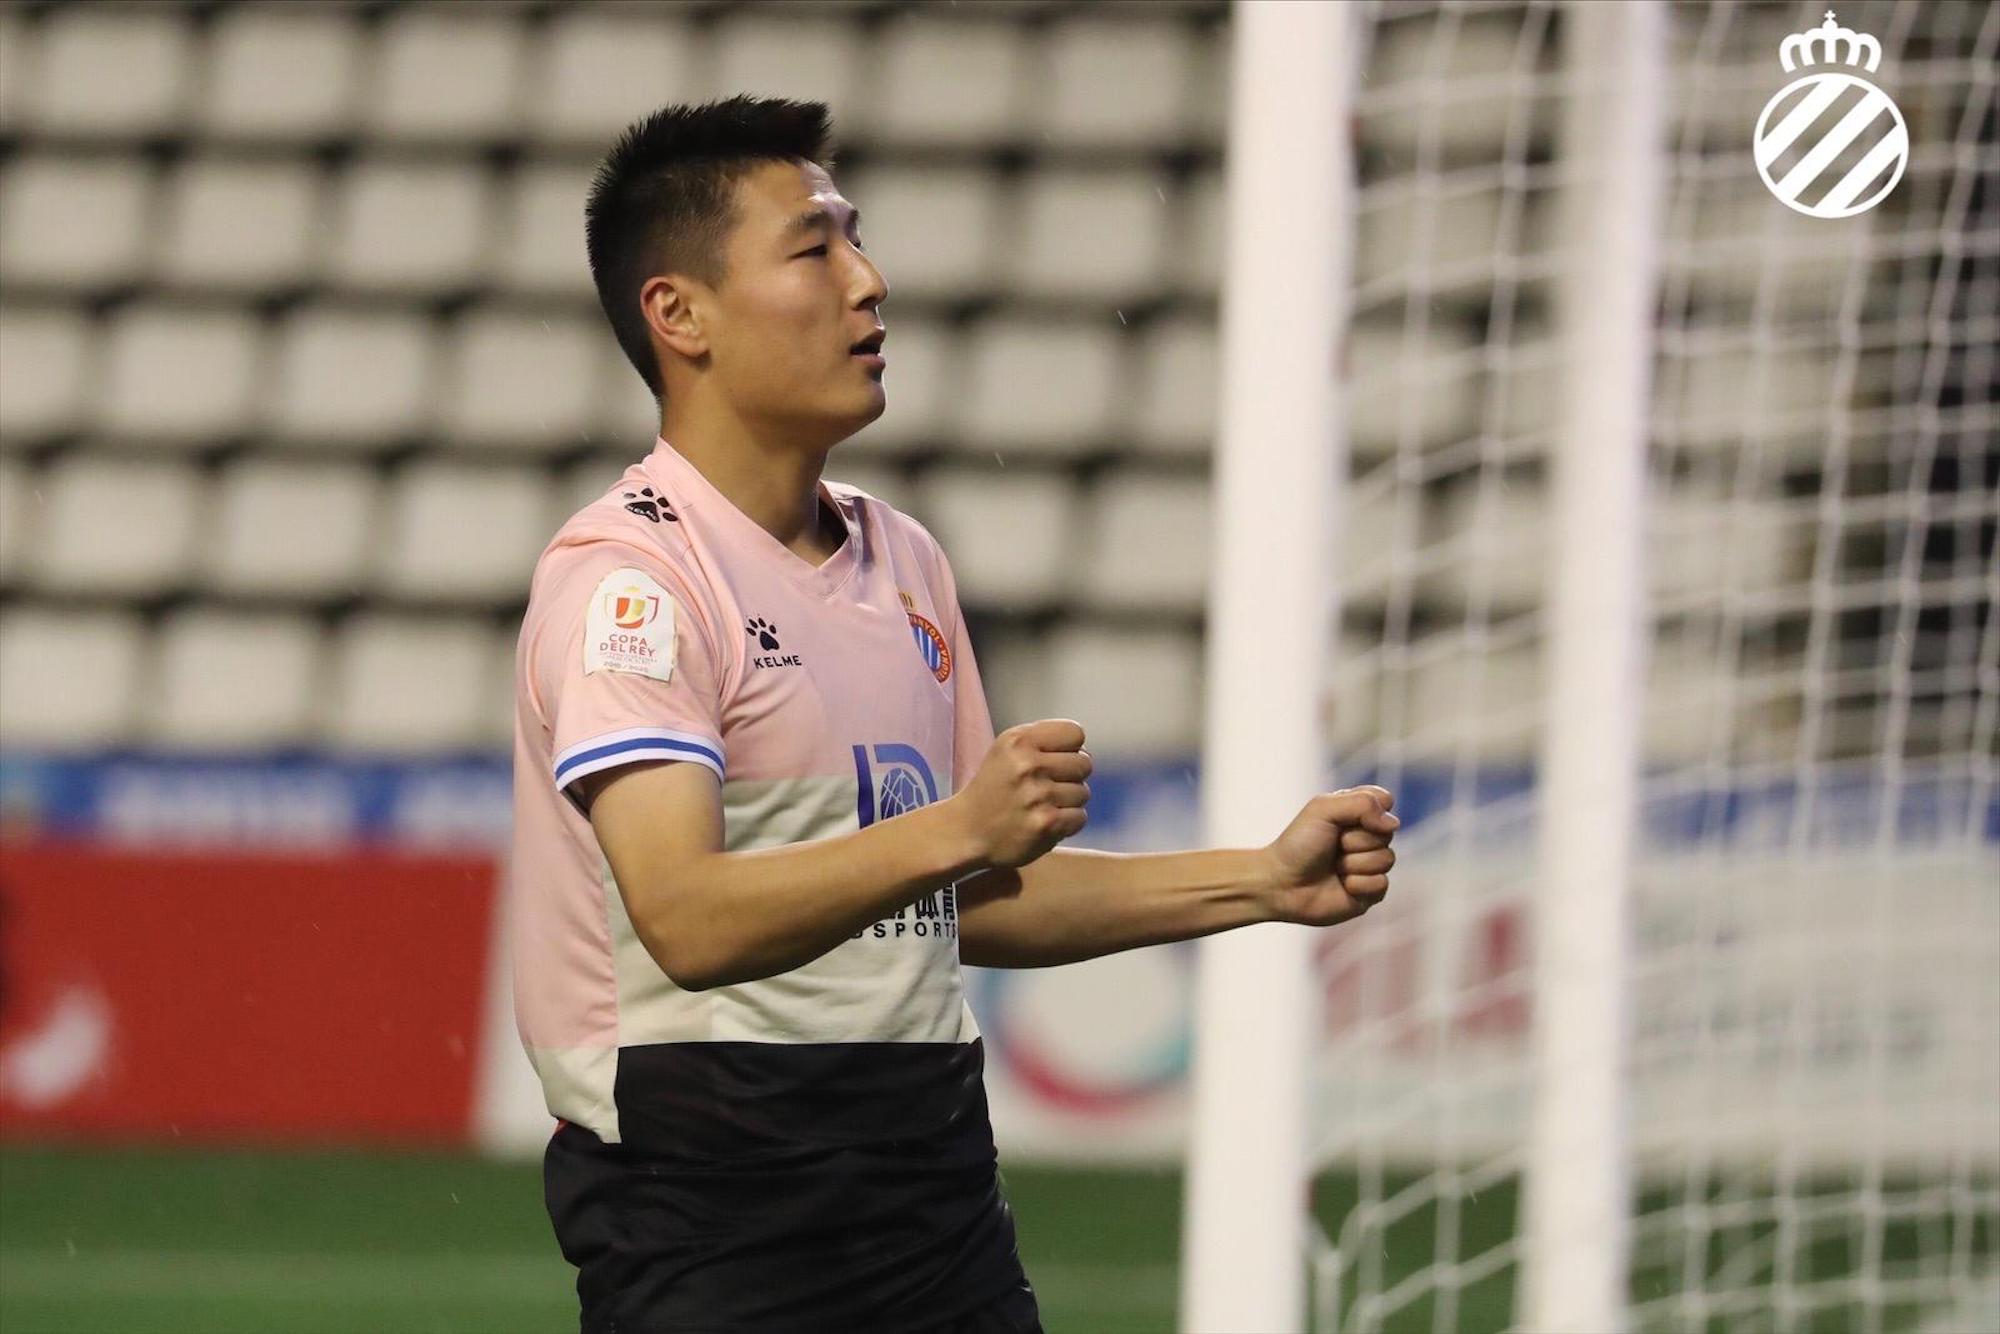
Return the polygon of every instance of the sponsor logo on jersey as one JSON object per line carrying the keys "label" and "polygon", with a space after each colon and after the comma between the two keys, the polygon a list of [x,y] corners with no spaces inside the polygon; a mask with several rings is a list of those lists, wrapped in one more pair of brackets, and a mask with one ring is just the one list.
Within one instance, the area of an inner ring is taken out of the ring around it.
{"label": "sponsor logo on jersey", "polygon": [[668,593],[652,576],[636,568],[624,567],[612,571],[599,582],[588,604],[583,649],[585,674],[602,670],[631,672],[665,682],[671,679],[676,649],[674,602]]}
{"label": "sponsor logo on jersey", "polygon": [[642,487],[639,492],[623,491],[624,509],[646,518],[656,524],[663,520],[679,523],[678,516],[672,512],[670,505],[664,496],[658,495],[649,487]]}
{"label": "sponsor logo on jersey", "polygon": [[[760,617],[752,617],[746,623],[746,632],[763,650],[774,651],[782,648],[776,626]],[[751,657],[750,661],[756,669],[801,666],[801,657],[797,654],[785,654],[781,656],[768,652],[764,655]]]}
{"label": "sponsor logo on jersey", "polygon": [[[925,758],[916,747],[899,743],[884,743],[852,746],[857,778],[857,817],[862,828],[938,801],[937,783]],[[895,914],[855,933],[853,939],[951,939],[957,936],[958,924],[954,887],[948,886],[899,909]]]}
{"label": "sponsor logo on jersey", "polygon": [[952,657],[949,646],[936,626],[916,610],[914,600],[910,594],[899,590],[899,595],[904,605],[918,652],[938,682],[943,683],[949,679],[952,668]]}

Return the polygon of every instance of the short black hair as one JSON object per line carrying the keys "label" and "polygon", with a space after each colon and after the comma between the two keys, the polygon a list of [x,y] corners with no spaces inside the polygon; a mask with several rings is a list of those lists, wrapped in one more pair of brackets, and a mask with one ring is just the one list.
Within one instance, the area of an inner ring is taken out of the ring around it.
{"label": "short black hair", "polygon": [[826,103],[739,95],[702,105],[668,104],[626,128],[596,168],[586,205],[586,244],[594,285],[620,346],[659,401],[665,390],[637,298],[646,279],[662,272],[684,272],[717,289],[727,280],[726,241],[736,220],[733,184],[757,163],[802,160],[832,171],[831,126]]}

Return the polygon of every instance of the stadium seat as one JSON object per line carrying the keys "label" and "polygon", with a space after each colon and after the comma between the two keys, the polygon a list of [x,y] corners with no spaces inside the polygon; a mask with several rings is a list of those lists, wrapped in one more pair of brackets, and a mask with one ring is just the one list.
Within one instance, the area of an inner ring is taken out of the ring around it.
{"label": "stadium seat", "polygon": [[511,620],[488,633],[486,650],[488,657],[485,693],[478,716],[477,744],[494,753],[510,755],[514,737],[516,702],[516,658],[519,646],[519,624]]}
{"label": "stadium seat", "polygon": [[[1853,399],[1858,386],[1841,382],[1842,359],[1837,348],[1794,343],[1750,345],[1738,327],[1726,326],[1712,333],[1693,326],[1664,341],[1654,389],[1656,430],[1660,442],[1695,455],[1733,454],[1744,447],[1759,450],[1770,463],[1814,467],[1824,462],[1828,448],[1827,423],[1837,404]],[[1850,370],[1865,375],[1869,369],[1867,361],[1858,358]],[[1859,391],[1868,392],[1865,377]]]}
{"label": "stadium seat", "polygon": [[33,494],[38,485],[28,468],[13,459],[0,457],[0,588],[19,582],[26,553],[31,547],[40,504]]}
{"label": "stadium seat", "polygon": [[690,29],[670,11],[656,7],[606,11],[571,7],[557,14],[545,30],[535,61],[536,73],[526,118],[533,133],[541,140],[589,147],[601,153],[629,123],[673,100],[700,100],[707,95],[706,73]]}
{"label": "stadium seat", "polygon": [[959,364],[956,333],[943,324],[919,318],[885,313],[884,322],[888,332],[883,351],[888,363],[884,371],[885,406],[882,416],[842,445],[843,452],[892,454],[910,447],[935,445],[943,436],[955,397]]}
{"label": "stadium seat", "polygon": [[268,289],[296,283],[312,276],[322,206],[317,173],[308,162],[204,157],[185,161],[164,185],[163,238],[154,271],[167,283],[213,286],[234,289]]}
{"label": "stadium seat", "polygon": [[[1551,500],[1540,483],[1473,476],[1447,489],[1424,520],[1425,535],[1436,534],[1436,540],[1419,539],[1418,592],[1434,606],[1458,609],[1478,605],[1512,611],[1541,604],[1548,576]],[[1407,550],[1406,543],[1392,542],[1388,549]]]}
{"label": "stadium seat", "polygon": [[1136,302],[1154,295],[1165,275],[1165,177],[1153,169],[1063,169],[1041,170],[1028,179],[1019,201],[1019,239],[1002,252],[1003,274],[1009,288],[1027,295],[1062,299]]}
{"label": "stadium seat", "polygon": [[262,383],[260,364],[265,339],[262,327],[252,316],[234,311],[148,303],[124,309],[111,318],[105,339],[97,430],[159,446],[186,444],[198,447],[243,429],[249,420],[253,397]]}
{"label": "stadium seat", "polygon": [[859,126],[871,137],[896,145],[980,146],[1019,139],[1024,80],[1030,57],[1028,38],[1020,25],[1000,19],[976,18],[931,9],[898,16],[882,27],[877,44],[878,80]]}
{"label": "stadium seat", "polygon": [[526,45],[523,27],[516,18],[494,7],[483,6],[442,8],[406,7],[393,10],[378,32],[369,71],[372,77],[363,104],[363,129],[379,138],[452,141],[489,139],[512,134],[518,115]]}
{"label": "stadium seat", "polygon": [[1875,211],[1844,220],[1838,229],[1818,225],[1827,222],[1786,209],[1772,210],[1766,187],[1748,171],[1736,179],[1717,173],[1705,174],[1698,189],[1687,189],[1687,203],[1662,211],[1663,288],[1670,293],[1682,287],[1709,308],[1749,310],[1762,300],[1783,316],[1799,319],[1833,319],[1846,296],[1855,255],[1867,253],[1875,243]]}
{"label": "stadium seat", "polygon": [[1208,295],[1218,290],[1224,261],[1226,215],[1224,186],[1220,170],[1208,169],[1190,175],[1173,206],[1173,240],[1170,247],[1173,287],[1179,292]]}
{"label": "stadium seat", "polygon": [[485,247],[492,192],[485,169],[471,164],[443,165],[374,159],[357,162],[335,176],[331,204],[333,239],[328,274],[338,282],[362,289],[431,293],[472,284]]}
{"label": "stadium seat", "polygon": [[555,488],[545,526],[549,538],[579,510],[603,497],[631,465],[639,461],[650,449],[650,445],[637,445],[628,453],[606,452],[594,453],[569,465],[563,472]]}
{"label": "stadium seat", "polygon": [[1741,606],[1746,597],[1766,606],[1788,585],[1794,588],[1802,610],[1808,597],[1818,513],[1814,501],[1790,501],[1776,495],[1734,494],[1712,483],[1656,484],[1652,491],[1647,570],[1656,612],[1664,616]]}
{"label": "stadium seat", "polygon": [[1048,715],[1073,718],[1084,724],[1089,749],[1098,760],[1146,759],[1185,755],[1200,744],[1202,711],[1200,639],[1192,632],[1079,625],[1058,630],[1049,641]]}
{"label": "stadium seat", "polygon": [[32,30],[13,9],[0,10],[0,133],[11,133],[25,116],[27,85],[35,66],[33,47],[37,45]]}
{"label": "stadium seat", "polygon": [[596,446],[637,459],[649,451],[660,430],[660,405],[622,351],[606,322],[597,326],[598,356],[598,386],[591,440]]}
{"label": "stadium seat", "polygon": [[196,472],[182,463],[156,459],[116,459],[94,454],[65,454],[50,465],[40,483],[44,499],[36,546],[29,554],[30,579],[36,586],[54,592],[76,592],[140,598],[178,588],[185,580],[195,540],[203,522],[201,484]]}
{"label": "stadium seat", "polygon": [[1210,451],[1219,431],[1218,413],[1220,364],[1217,329],[1212,319],[1199,316],[1178,316],[1156,321],[1138,337],[1139,387],[1132,420],[1139,446],[1167,454],[1202,454]]}
{"label": "stadium seat", "polygon": [[1404,183],[1362,192],[1356,219],[1355,282],[1365,292],[1387,289],[1454,295],[1477,306],[1490,299],[1497,270],[1514,265],[1540,241],[1540,193],[1504,191],[1496,173],[1483,168],[1422,178],[1435,189],[1423,192]]}
{"label": "stadium seat", "polygon": [[981,629],[973,637],[973,648],[992,722],[996,732],[1015,725],[1055,716],[1058,711],[1050,701],[1048,656],[1043,635],[1026,626],[1008,626],[1003,624]]}
{"label": "stadium seat", "polygon": [[44,25],[37,54],[29,122],[35,130],[65,134],[156,135],[175,124],[183,110],[190,74],[197,68],[191,58],[190,28],[179,10],[163,7],[64,6],[51,12]]}
{"label": "stadium seat", "polygon": [[1162,477],[1126,472],[1108,474],[1091,489],[1081,529],[1088,537],[1079,562],[1081,592],[1095,605],[1107,608],[1143,608],[1182,612],[1198,612],[1207,599],[1211,545],[1211,491],[1207,477]]}
{"label": "stadium seat", "polygon": [[1433,319],[1424,337],[1410,347],[1401,320],[1357,320],[1349,329],[1346,357],[1352,388],[1349,410],[1349,446],[1358,457],[1395,453],[1399,448],[1429,449],[1464,440],[1477,430],[1481,404],[1483,355],[1477,339],[1458,324]]}
{"label": "stadium seat", "polygon": [[317,672],[324,653],[320,628],[307,617],[282,614],[241,614],[206,608],[187,608],[169,614],[160,625],[155,646],[156,666],[149,683],[144,736],[151,742],[176,749],[258,749],[300,744],[309,738],[314,705],[322,697]]}
{"label": "stadium seat", "polygon": [[[1801,683],[1796,665],[1773,676],[1764,665],[1739,652],[1732,659],[1721,654],[1713,626],[1670,626],[1663,627],[1648,645],[1646,697],[1639,727],[1643,759],[1649,765],[1789,761],[1797,754],[1797,690]],[[1821,724],[1828,732],[1841,729],[1837,699],[1831,702],[1835,714]]]}
{"label": "stadium seat", "polygon": [[351,125],[360,82],[363,31],[349,14],[300,6],[254,7],[230,7],[217,13],[209,33],[207,62],[194,115],[195,124],[208,136],[279,141],[309,140],[339,134]]}
{"label": "stadium seat", "polygon": [[17,607],[0,611],[0,746],[61,751],[93,749],[126,744],[131,738],[145,665],[145,633],[139,618],[131,612]]}
{"label": "stadium seat", "polygon": [[371,581],[374,589],[420,601],[487,601],[499,603],[525,600],[535,559],[551,535],[548,477],[540,468],[428,462],[411,465],[396,476]]}
{"label": "stadium seat", "polygon": [[595,300],[585,240],[585,207],[593,172],[589,163],[538,162],[524,165],[508,184],[495,254],[493,280],[504,289],[531,293],[572,296],[584,300]]}
{"label": "stadium seat", "polygon": [[337,599],[358,592],[375,533],[375,514],[380,488],[371,468],[347,463],[296,461],[253,456],[226,469],[215,484],[215,518],[200,562],[205,583],[226,592]]}
{"label": "stadium seat", "polygon": [[1017,468],[1004,471],[936,469],[926,477],[922,488],[925,516],[950,560],[962,601],[1003,609],[1033,608],[1058,600],[1076,578],[1082,553],[1078,540],[1078,505],[1070,479],[1058,473]]}
{"label": "stadium seat", "polygon": [[546,317],[481,309],[468,312],[446,338],[446,362],[440,408],[440,428],[450,439],[471,448],[540,451],[570,447],[588,437],[592,414],[596,411],[594,376],[599,372],[600,343],[610,335],[602,319]]}
{"label": "stadium seat", "polygon": [[[710,51],[714,72],[714,88],[729,92],[817,101],[828,104],[834,124],[843,128],[854,113],[863,40],[860,28],[837,14],[825,19],[799,14],[764,14],[750,7],[729,13],[710,33]],[[670,100],[670,94],[663,92],[660,101]]]}
{"label": "stadium seat", "polygon": [[136,276],[153,221],[151,170],[136,158],[69,158],[43,151],[21,154],[0,167],[0,279],[15,283],[94,287],[129,281]]}
{"label": "stadium seat", "polygon": [[981,453],[1017,449],[1050,454],[1082,452],[1099,446],[1113,429],[1121,396],[1122,351],[1115,319],[1102,322],[1039,322],[1017,317],[999,317],[973,326],[965,339],[965,388],[950,402],[958,417],[951,425],[955,444]]}
{"label": "stadium seat", "polygon": [[377,446],[426,428],[434,371],[433,330],[429,321],[419,316],[360,310],[327,303],[301,306],[290,311],[277,327],[270,410],[266,425],[276,443],[340,444],[358,448]]}
{"label": "stadium seat", "polygon": [[92,331],[89,321],[72,307],[27,307],[11,304],[0,308],[0,447],[76,426],[92,364]]}
{"label": "stadium seat", "polygon": [[842,482],[856,487],[893,508],[916,518],[930,528],[935,514],[927,494],[911,483],[900,469],[878,460],[848,457],[844,444],[829,459],[823,475],[828,482]]}
{"label": "stadium seat", "polygon": [[1363,146],[1406,160],[1419,151],[1454,159],[1502,157],[1517,118],[1524,145],[1545,142],[1553,128],[1555,101],[1547,80],[1536,76],[1550,28],[1546,23],[1526,23],[1502,13],[1445,24],[1414,14],[1410,21],[1382,23],[1367,62],[1365,79],[1371,109],[1357,118]]}
{"label": "stadium seat", "polygon": [[1539,655],[1533,648],[1494,639],[1472,646],[1461,634],[1441,635],[1414,645],[1406,662],[1383,664],[1384,716],[1396,718],[1407,740],[1406,755],[1412,763],[1455,763],[1468,760],[1488,764],[1524,764],[1533,759],[1539,740],[1535,722],[1544,715],[1543,684]]}
{"label": "stadium seat", "polygon": [[1051,143],[1092,147],[1149,148],[1177,145],[1187,124],[1186,96],[1192,77],[1192,32],[1180,20],[1134,21],[1130,17],[1103,19],[1087,14],[1052,23],[1042,34],[1045,93],[1034,105],[1031,126]]}
{"label": "stadium seat", "polygon": [[353,615],[340,628],[332,655],[332,680],[325,738],[338,748],[361,752],[419,754],[466,750],[483,742],[492,673],[491,627],[483,620],[370,612]]}
{"label": "stadium seat", "polygon": [[843,192],[863,214],[860,229],[863,246],[891,288],[891,300],[906,297],[933,299],[962,298],[992,288],[998,276],[995,255],[998,222],[1006,214],[999,177],[977,167],[936,166],[916,169],[889,167],[836,175]]}

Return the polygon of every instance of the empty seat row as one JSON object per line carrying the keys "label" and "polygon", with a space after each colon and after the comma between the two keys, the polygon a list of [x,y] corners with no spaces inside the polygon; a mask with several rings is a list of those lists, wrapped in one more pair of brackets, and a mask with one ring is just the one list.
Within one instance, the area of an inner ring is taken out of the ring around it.
{"label": "empty seat row", "polygon": [[1158,4],[1112,16],[1087,12],[1033,28],[1011,20],[1006,10],[914,11],[868,30],[831,4],[804,14],[742,11],[703,30],[672,7],[567,5],[545,25],[530,25],[510,6],[407,5],[368,25],[352,9],[297,4],[226,10],[201,34],[180,7],[63,7],[36,24],[8,17],[7,45],[19,47],[19,80],[0,103],[5,122],[53,133],[146,134],[183,124],[197,134],[288,140],[348,133],[399,139],[483,139],[525,133],[548,142],[598,142],[661,104],[745,91],[827,101],[843,134],[911,145],[985,143],[1024,137],[1087,146],[1148,147],[1219,137],[1225,99],[1223,30],[1187,21],[1202,12]]}

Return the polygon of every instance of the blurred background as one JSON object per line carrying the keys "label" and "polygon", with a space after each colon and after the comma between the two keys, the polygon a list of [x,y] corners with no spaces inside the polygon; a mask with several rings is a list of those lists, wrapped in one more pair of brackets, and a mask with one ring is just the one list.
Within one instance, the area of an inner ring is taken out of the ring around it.
{"label": "blurred background", "polygon": [[[590,288],[580,215],[591,167],[621,127],[663,103],[751,92],[828,101],[842,148],[834,173],[890,286],[886,416],[838,448],[827,470],[919,516],[951,553],[998,726],[1049,715],[1082,719],[1097,757],[1089,845],[1187,847],[1197,836],[1231,21],[1227,0],[729,3],[4,0],[0,48],[0,1324],[15,1331],[554,1330],[574,1324],[573,1282],[543,1214],[538,1154],[552,1126],[514,1033],[503,948],[513,644],[534,558],[558,524],[652,446],[657,409],[610,337]],[[1785,74],[1778,44],[1821,21],[1817,4],[1670,4],[1642,617],[1649,631],[1635,1142],[1650,1172],[1633,1262],[1635,1327],[1683,1330],[2000,1330],[2000,740],[1999,144],[1993,90],[2000,12],[1980,3],[1850,2],[1839,19],[1875,36],[1911,141],[1907,174],[1877,210],[1834,222],[1788,212],[1756,179],[1751,131]],[[1320,950],[1326,1080],[1314,1105],[1327,1329],[1498,1330],[1510,1319],[1533,960],[1526,950],[1552,436],[1575,366],[1558,335],[1564,99],[1575,94],[1561,3],[1364,3],[1350,247],[1338,626],[1273,625],[1270,651],[1329,632],[1324,727],[1330,774],[1395,786],[1408,827],[1396,900]],[[1051,1331],[1166,1330],[1174,1317],[1193,951],[1168,947],[1045,973],[973,973],[1007,1181]]]}

